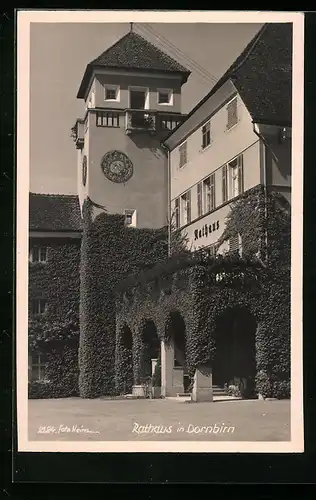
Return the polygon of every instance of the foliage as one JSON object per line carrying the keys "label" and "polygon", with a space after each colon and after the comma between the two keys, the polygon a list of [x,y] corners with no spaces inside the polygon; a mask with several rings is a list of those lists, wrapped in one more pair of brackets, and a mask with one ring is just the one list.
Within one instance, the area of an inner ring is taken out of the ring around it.
{"label": "foliage", "polygon": [[28,384],[28,398],[31,399],[47,399],[52,398],[52,392],[53,390],[52,385],[50,382],[39,380],[41,381],[30,381]]}
{"label": "foliage", "polygon": [[[142,337],[146,322],[151,319],[159,339],[169,340],[174,334],[171,316],[177,310],[185,323],[186,361],[191,382],[198,365],[212,364],[216,357],[216,346],[215,335],[217,320],[228,310],[247,310],[254,319],[257,326],[255,337],[257,370],[256,391],[264,396],[276,394],[286,397],[290,374],[290,268],[289,264],[290,246],[290,214],[277,192],[267,194],[259,187],[245,194],[233,207],[227,220],[227,225],[220,243],[239,233],[243,242],[243,255],[219,255],[215,258],[209,257],[202,251],[192,255],[172,256],[158,265],[137,274],[119,285],[116,305],[117,319],[120,324],[126,324],[133,333],[133,371],[135,384],[143,377],[141,361],[144,344]],[[121,357],[119,343],[117,357]],[[120,362],[116,368],[120,369]]]}
{"label": "foliage", "polygon": [[53,241],[49,240],[42,245],[48,245],[48,259],[46,263],[30,263],[29,282],[29,301],[30,307],[32,298],[46,298],[48,306],[44,314],[35,317],[30,314],[28,338],[30,355],[35,353],[45,355],[47,359],[46,378],[45,382],[35,381],[29,383],[29,397],[35,398],[54,398],[78,395],[78,353],[79,331],[79,273],[80,245],[76,242],[57,240]]}
{"label": "foliage", "polygon": [[30,352],[44,354],[47,359],[44,382],[35,381],[30,383],[29,390],[30,397],[43,397],[58,398],[78,395],[78,379],[79,375],[78,364],[78,352],[79,332],[78,315],[70,310],[64,321],[52,321],[47,316],[29,321],[29,348]]}
{"label": "foliage", "polygon": [[[102,212],[98,214],[90,201],[86,200],[83,211],[84,221],[84,228],[82,242],[81,265],[80,331],[79,363],[80,369],[79,384],[81,397],[97,397],[101,395],[111,395],[125,382],[115,380],[115,355],[116,333],[115,300],[115,290],[119,281],[126,278],[130,274],[138,274],[142,269],[151,267],[156,263],[167,260],[168,252],[167,227],[157,230],[126,227],[124,223],[124,217],[120,215],[112,215]],[[128,372],[123,355],[117,362],[120,368],[117,370],[122,373]]]}
{"label": "foliage", "polygon": [[226,383],[225,387],[225,391],[229,396],[233,396],[238,398],[242,397],[241,391],[240,390],[238,386],[239,385],[227,385]]}

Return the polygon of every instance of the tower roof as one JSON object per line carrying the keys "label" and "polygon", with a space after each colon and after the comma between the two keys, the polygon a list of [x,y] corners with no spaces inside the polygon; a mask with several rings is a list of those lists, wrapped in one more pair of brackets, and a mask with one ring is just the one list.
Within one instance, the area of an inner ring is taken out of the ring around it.
{"label": "tower roof", "polygon": [[77,96],[79,98],[84,98],[88,85],[94,69],[100,68],[104,68],[146,71],[164,73],[172,73],[181,75],[183,84],[187,81],[190,71],[157,47],[135,32],[129,32],[99,56],[88,64],[85,71]]}

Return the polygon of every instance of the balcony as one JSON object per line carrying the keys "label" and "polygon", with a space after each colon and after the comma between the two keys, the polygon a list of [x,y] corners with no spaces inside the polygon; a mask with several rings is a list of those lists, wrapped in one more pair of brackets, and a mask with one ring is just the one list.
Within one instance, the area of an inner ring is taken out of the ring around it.
{"label": "balcony", "polygon": [[126,111],[125,129],[127,134],[131,134],[132,132],[139,131],[147,131],[152,134],[156,132],[156,114],[147,110],[130,110],[132,109]]}
{"label": "balcony", "polygon": [[71,132],[71,136],[76,145],[76,149],[82,149],[84,146],[84,120],[78,118],[74,126],[72,127]]}
{"label": "balcony", "polygon": [[127,134],[138,131],[146,131],[152,134],[158,132],[169,132],[175,129],[178,125],[184,121],[186,115],[162,113],[158,111],[146,110],[143,109],[139,110],[129,109],[125,111],[126,120],[125,118],[125,129]]}

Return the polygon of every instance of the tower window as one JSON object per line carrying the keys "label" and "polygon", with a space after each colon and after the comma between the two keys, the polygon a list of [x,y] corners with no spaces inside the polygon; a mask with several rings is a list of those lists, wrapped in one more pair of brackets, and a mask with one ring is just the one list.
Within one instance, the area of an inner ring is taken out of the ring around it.
{"label": "tower window", "polygon": [[124,212],[125,218],[125,222],[126,226],[135,227],[136,227],[137,223],[136,218],[136,210],[130,209],[125,209]]}
{"label": "tower window", "polygon": [[119,101],[120,99],[120,97],[119,86],[115,85],[106,85],[104,86],[105,90],[105,100],[108,101]]}
{"label": "tower window", "polygon": [[158,89],[158,104],[163,105],[172,105],[173,103],[173,94],[172,90],[168,89]]}

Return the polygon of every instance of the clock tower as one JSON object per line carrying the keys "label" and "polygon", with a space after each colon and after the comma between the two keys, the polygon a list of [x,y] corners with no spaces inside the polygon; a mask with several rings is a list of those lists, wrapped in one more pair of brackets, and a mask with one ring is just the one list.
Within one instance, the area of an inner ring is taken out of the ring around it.
{"label": "clock tower", "polygon": [[127,224],[141,228],[159,228],[167,224],[168,204],[168,169],[166,153],[161,144],[166,137],[185,117],[181,113],[181,88],[188,78],[190,72],[176,61],[131,29],[131,31],[86,66],[77,97],[83,100],[85,108],[84,118],[77,120],[72,130],[77,150],[78,191],[81,208],[88,197],[96,207],[104,207],[109,214],[123,214]]}

